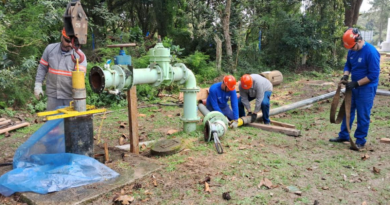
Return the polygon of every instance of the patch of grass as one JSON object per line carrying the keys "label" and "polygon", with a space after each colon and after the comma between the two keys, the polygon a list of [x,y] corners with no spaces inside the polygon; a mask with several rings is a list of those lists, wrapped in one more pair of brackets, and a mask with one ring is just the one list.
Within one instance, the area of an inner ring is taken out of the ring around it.
{"label": "patch of grass", "polygon": [[119,162],[117,166],[121,169],[124,170],[126,170],[130,168],[129,164],[125,162],[121,162],[123,161]]}
{"label": "patch of grass", "polygon": [[304,197],[300,197],[296,199],[294,204],[298,205],[299,204],[309,204],[310,202],[308,198]]}
{"label": "patch of grass", "polygon": [[177,169],[177,165],[181,164],[185,162],[185,156],[179,155],[172,155],[167,157],[166,157],[164,161],[167,163],[167,167],[165,169],[166,171],[171,172],[176,170]]}

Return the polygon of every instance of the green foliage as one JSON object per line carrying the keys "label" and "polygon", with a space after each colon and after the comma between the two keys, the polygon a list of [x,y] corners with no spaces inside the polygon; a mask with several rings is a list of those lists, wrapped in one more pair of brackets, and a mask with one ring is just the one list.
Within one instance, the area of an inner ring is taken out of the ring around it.
{"label": "green foliage", "polygon": [[200,82],[213,79],[218,76],[218,73],[216,69],[214,64],[210,62],[208,62],[209,58],[209,56],[197,51],[192,55],[190,55],[183,60],[184,64],[190,69],[193,71],[196,76],[198,82]]}
{"label": "green foliage", "polygon": [[133,58],[132,60],[132,64],[134,68],[145,68],[149,65],[149,61],[150,57],[147,55],[137,58]]}
{"label": "green foliage", "polygon": [[172,56],[172,60],[170,61],[174,62],[172,63],[180,61],[180,59],[178,59],[178,55],[179,57],[185,49],[180,47],[179,45],[173,45],[173,39],[171,39],[167,37],[165,37],[163,41],[163,43],[164,47],[169,48]]}
{"label": "green foliage", "polygon": [[[343,56],[347,52],[342,47],[340,40],[342,35],[340,32],[344,30],[343,23],[344,10],[342,1],[336,0],[331,3],[329,1],[315,0],[306,9],[305,13],[300,12],[300,1],[270,1],[270,4],[253,3],[252,6],[256,8],[254,18],[250,23],[246,35],[245,44],[240,51],[238,61],[239,65],[239,69],[243,67],[253,70],[276,69],[288,69],[292,71],[300,69],[303,57],[307,57],[306,66],[328,69],[340,66],[340,62]],[[261,46],[260,56],[256,56],[257,52],[253,45],[258,43],[259,31],[262,31]],[[248,1],[247,6],[252,5]]]}
{"label": "green foliage", "polygon": [[39,57],[43,50],[47,44],[59,39],[60,33],[59,31],[62,29],[62,16],[65,10],[67,1],[63,0],[57,0],[51,1],[41,0],[35,1],[29,0],[31,1],[7,1],[1,10],[3,15],[0,15],[0,24],[4,25],[5,31],[3,34],[7,43],[7,48],[10,60],[14,61],[14,64],[18,64],[19,59],[27,58],[31,56]]}
{"label": "green foliage", "polygon": [[119,14],[120,13],[115,13],[110,11],[107,6],[107,4],[98,4],[91,7],[91,14],[98,16],[104,22],[104,26],[97,26],[96,29],[99,33],[104,33],[108,31],[106,30],[111,30],[114,34],[118,28],[119,24],[117,23],[121,21],[121,18]]}
{"label": "green foliage", "polygon": [[137,98],[142,101],[153,101],[157,99],[156,97],[157,97],[158,92],[157,88],[152,86],[153,85],[142,84],[144,85],[137,85]]}
{"label": "green foliage", "polygon": [[27,111],[28,111],[33,114],[33,113],[45,111],[46,109],[47,98],[43,98],[45,99],[35,100],[34,99],[32,103],[28,103],[26,106]]}
{"label": "green foliage", "polygon": [[13,110],[8,108],[3,108],[5,109],[0,109],[0,114],[2,115],[6,115],[12,117],[15,115],[16,111]]}
{"label": "green foliage", "polygon": [[132,42],[141,43],[142,45],[143,41],[143,37],[142,30],[137,26],[135,27],[130,28],[129,33],[129,41]]}
{"label": "green foliage", "polygon": [[37,66],[37,63],[32,55],[30,58],[22,60],[22,64],[19,66],[14,66],[3,69],[0,70],[0,98],[2,102],[4,102],[9,106],[21,106],[25,105],[32,95],[33,91],[32,89],[34,82],[34,78],[35,70]]}

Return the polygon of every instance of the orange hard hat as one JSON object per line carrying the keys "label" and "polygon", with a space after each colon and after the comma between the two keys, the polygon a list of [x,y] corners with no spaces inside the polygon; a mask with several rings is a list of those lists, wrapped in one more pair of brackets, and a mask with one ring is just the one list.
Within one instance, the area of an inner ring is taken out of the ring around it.
{"label": "orange hard hat", "polygon": [[236,81],[235,77],[231,75],[228,75],[223,78],[223,82],[227,87],[230,91],[236,90],[235,89]]}
{"label": "orange hard hat", "polygon": [[343,38],[343,44],[346,49],[350,49],[354,47],[357,42],[357,41],[361,39],[359,30],[355,28],[350,28],[344,33]]}
{"label": "orange hard hat", "polygon": [[248,74],[244,74],[241,78],[241,87],[244,89],[249,89],[251,88],[253,84],[253,80],[251,76]]}
{"label": "orange hard hat", "polygon": [[69,40],[70,40],[70,39],[69,35],[68,37],[66,33],[65,26],[62,31],[62,34],[64,37],[65,38]]}

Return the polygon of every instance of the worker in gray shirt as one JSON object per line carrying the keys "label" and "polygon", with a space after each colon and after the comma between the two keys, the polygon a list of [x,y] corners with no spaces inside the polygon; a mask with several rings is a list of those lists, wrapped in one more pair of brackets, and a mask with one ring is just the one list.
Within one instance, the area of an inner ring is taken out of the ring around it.
{"label": "worker in gray shirt", "polygon": [[[45,50],[40,60],[38,67],[35,81],[34,94],[37,99],[44,95],[42,88],[42,84],[46,76],[46,95],[48,96],[47,107],[47,111],[55,110],[59,106],[69,106],[69,102],[73,100],[72,95],[72,71],[76,71],[76,63],[73,62],[71,56],[73,47],[71,40],[66,34],[65,29],[62,29],[61,42],[48,45]],[[87,64],[86,57],[85,60],[79,64],[79,70],[86,73]],[[76,54],[78,53],[74,53],[76,58],[81,58]],[[80,49],[78,50],[84,55]]]}
{"label": "worker in gray shirt", "polygon": [[[239,113],[239,117],[246,116],[244,107],[248,112],[247,116],[251,116],[251,122],[255,121],[257,117],[257,113],[261,110],[263,115],[262,116],[264,124],[270,124],[269,114],[270,106],[270,97],[272,93],[273,87],[272,83],[269,80],[258,74],[246,74],[241,77],[241,82],[239,88],[240,96],[238,100]],[[254,110],[251,109],[250,101],[254,100],[256,98],[256,102]]]}

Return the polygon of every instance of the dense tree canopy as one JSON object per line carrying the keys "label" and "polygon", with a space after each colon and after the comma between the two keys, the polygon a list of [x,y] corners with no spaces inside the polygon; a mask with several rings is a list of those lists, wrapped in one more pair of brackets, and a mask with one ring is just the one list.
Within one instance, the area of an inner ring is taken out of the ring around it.
{"label": "dense tree canopy", "polygon": [[[274,0],[109,0],[80,0],[89,19],[88,44],[83,47],[90,63],[101,63],[105,59],[111,58],[115,53],[104,47],[109,43],[117,43],[136,42],[139,46],[131,51],[135,65],[143,65],[145,53],[156,41],[158,35],[162,36],[165,45],[170,47],[176,61],[187,63],[195,72],[198,78],[206,79],[216,77],[220,71],[216,69],[215,60],[219,62],[217,55],[217,45],[222,45],[222,61],[221,71],[241,74],[276,69],[297,70],[303,66],[312,66],[325,70],[337,67],[346,51],[342,47],[340,37],[347,27],[356,24],[361,0],[290,0],[286,1]],[[0,102],[7,104],[13,103],[24,104],[32,94],[27,92],[33,83],[37,62],[47,44],[59,41],[62,19],[68,0],[3,0],[0,4],[0,70],[0,87],[1,91]],[[11,72],[18,73],[23,81],[17,86],[9,86],[9,80],[2,77]],[[17,97],[12,93],[15,88],[22,90],[27,86],[26,92]],[[92,42],[96,49],[92,51]],[[199,64],[199,59],[205,62]]]}

